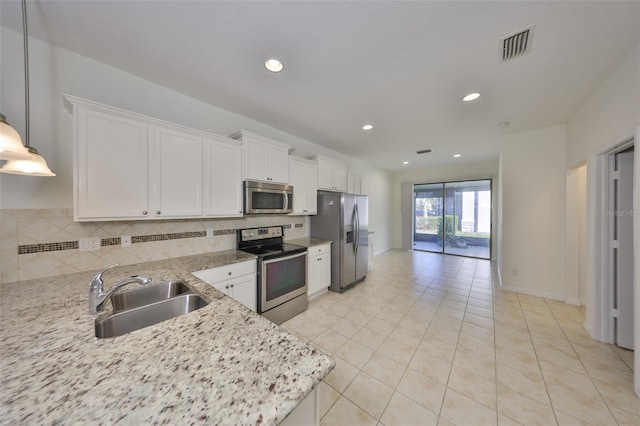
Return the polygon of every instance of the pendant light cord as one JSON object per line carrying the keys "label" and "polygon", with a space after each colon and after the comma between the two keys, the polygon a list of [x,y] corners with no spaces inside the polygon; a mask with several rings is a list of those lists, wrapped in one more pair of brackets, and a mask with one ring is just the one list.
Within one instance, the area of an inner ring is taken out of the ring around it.
{"label": "pendant light cord", "polygon": [[29,135],[30,131],[29,112],[29,73],[28,50],[28,36],[27,23],[26,4],[26,0],[22,0],[23,33],[24,55],[24,64],[25,86],[25,136],[26,148],[29,149],[30,147],[30,140]]}

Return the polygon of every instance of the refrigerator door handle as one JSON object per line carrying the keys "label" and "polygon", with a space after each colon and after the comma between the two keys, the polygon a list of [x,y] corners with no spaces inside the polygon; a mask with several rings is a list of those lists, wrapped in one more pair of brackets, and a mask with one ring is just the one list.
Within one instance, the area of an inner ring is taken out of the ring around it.
{"label": "refrigerator door handle", "polygon": [[357,223],[356,225],[357,215],[356,209],[354,206],[354,209],[352,213],[352,218],[353,240],[352,245],[353,243],[353,251],[354,255],[357,254]]}
{"label": "refrigerator door handle", "polygon": [[355,239],[354,243],[356,247],[356,254],[358,254],[358,250],[360,247],[360,214],[358,211],[358,207],[357,203],[354,207],[354,216],[356,220],[356,225],[354,229],[356,236],[355,234]]}

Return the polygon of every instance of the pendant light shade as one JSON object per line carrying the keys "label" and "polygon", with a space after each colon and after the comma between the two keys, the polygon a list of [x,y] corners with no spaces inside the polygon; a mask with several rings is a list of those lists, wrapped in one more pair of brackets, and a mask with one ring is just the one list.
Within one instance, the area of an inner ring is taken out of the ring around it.
{"label": "pendant light shade", "polygon": [[30,128],[29,123],[29,73],[28,36],[26,6],[26,0],[22,0],[23,36],[24,58],[25,88],[25,138],[26,146],[23,146],[22,141],[18,133],[12,127],[8,125],[4,116],[0,114],[0,160],[8,160],[0,169],[0,173],[14,174],[32,176],[56,176],[48,167],[45,159],[39,155],[36,149],[30,146],[29,137]]}
{"label": "pendant light shade", "polygon": [[31,157],[28,151],[23,145],[20,135],[8,124],[4,115],[0,114],[0,160],[29,160]]}
{"label": "pendant light shade", "polygon": [[49,168],[44,158],[40,156],[35,148],[29,147],[27,154],[29,157],[28,159],[12,160],[7,161],[0,169],[0,172],[4,173],[13,174],[35,176],[57,176]]}

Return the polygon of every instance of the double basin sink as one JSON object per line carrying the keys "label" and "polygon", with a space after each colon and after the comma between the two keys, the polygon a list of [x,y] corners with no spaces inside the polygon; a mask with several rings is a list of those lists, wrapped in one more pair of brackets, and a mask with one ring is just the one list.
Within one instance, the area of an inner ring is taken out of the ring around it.
{"label": "double basin sink", "polygon": [[115,294],[111,298],[112,312],[95,320],[95,335],[99,338],[115,337],[183,315],[206,306],[208,302],[182,281],[166,281],[157,284],[153,284],[128,291]]}

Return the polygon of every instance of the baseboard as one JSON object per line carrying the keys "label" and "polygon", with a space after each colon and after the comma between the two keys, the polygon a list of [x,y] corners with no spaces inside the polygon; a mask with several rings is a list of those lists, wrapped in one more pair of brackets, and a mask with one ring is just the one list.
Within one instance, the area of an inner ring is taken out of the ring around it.
{"label": "baseboard", "polygon": [[577,298],[566,298],[562,301],[564,301],[564,303],[577,306],[581,306],[581,300]]}
{"label": "baseboard", "polygon": [[556,300],[563,301],[563,298],[560,296],[555,294],[539,291],[528,289],[522,288],[506,285],[501,285],[502,290],[511,291],[524,294]]}

